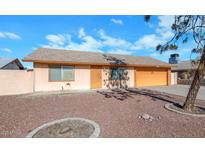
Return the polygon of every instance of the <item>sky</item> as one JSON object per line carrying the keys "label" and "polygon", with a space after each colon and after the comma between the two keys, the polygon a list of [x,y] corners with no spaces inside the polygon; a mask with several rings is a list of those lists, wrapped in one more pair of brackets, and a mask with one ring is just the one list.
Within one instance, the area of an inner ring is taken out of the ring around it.
{"label": "sky", "polygon": [[[193,41],[185,44],[180,44],[179,48],[175,51],[168,51],[162,54],[161,54],[155,49],[158,44],[162,44],[169,40],[173,36],[173,32],[170,27],[174,21],[174,16],[152,16],[150,22],[145,22],[143,16],[73,16],[67,15],[69,16],[0,16],[0,57],[11,58],[19,58],[20,60],[33,51],[38,48],[43,47],[47,48],[70,49],[74,50],[100,52],[108,53],[125,54],[137,56],[149,56],[167,62],[171,53],[180,53],[180,60],[189,60],[191,55],[191,51],[193,47]],[[24,66],[31,68],[33,64],[23,62]]]}

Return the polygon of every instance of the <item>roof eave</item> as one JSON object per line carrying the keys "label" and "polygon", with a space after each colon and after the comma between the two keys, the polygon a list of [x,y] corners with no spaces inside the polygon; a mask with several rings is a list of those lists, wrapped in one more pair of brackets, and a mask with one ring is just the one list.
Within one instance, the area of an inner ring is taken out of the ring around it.
{"label": "roof eave", "polygon": [[130,66],[135,67],[154,67],[167,68],[171,68],[171,66],[169,65],[148,65],[144,64],[146,65],[142,64],[119,64],[103,63],[97,63],[81,62],[73,62],[59,61],[55,61],[39,60],[24,59],[21,61],[26,62],[40,63],[49,64],[63,64],[78,65],[97,65],[112,66],[128,66],[132,67]]}

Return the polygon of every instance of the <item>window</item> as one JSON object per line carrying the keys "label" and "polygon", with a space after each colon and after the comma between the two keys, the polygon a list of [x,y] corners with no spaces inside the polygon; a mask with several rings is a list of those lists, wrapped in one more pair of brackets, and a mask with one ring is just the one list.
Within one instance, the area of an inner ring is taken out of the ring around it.
{"label": "window", "polygon": [[110,80],[125,80],[127,73],[126,69],[124,68],[111,68],[110,71]]}
{"label": "window", "polygon": [[74,68],[73,66],[57,65],[50,65],[49,74],[49,80],[52,81],[65,81],[74,80]]}

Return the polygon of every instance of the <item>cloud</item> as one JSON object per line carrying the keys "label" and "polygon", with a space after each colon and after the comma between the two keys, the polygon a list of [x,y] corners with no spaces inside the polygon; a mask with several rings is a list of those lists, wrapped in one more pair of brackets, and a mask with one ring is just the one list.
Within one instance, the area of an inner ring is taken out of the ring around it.
{"label": "cloud", "polygon": [[170,30],[171,27],[174,22],[174,16],[170,15],[165,15],[167,16],[163,15],[162,16],[158,16],[159,24],[158,22],[159,27],[164,28],[168,30]]}
{"label": "cloud", "polygon": [[70,42],[67,46],[66,48],[69,49],[75,49],[85,51],[99,51],[101,52],[100,48],[102,47],[102,43],[100,41],[89,35],[87,35],[84,29],[85,28],[80,28],[79,33],[78,31],[78,36],[80,40],[81,38],[81,42],[79,43],[78,43],[71,41]]}
{"label": "cloud", "polygon": [[115,49],[117,50],[110,50],[106,53],[119,54],[129,55],[133,54],[133,51],[124,50],[120,49]]}
{"label": "cloud", "polygon": [[[157,45],[165,43],[168,39],[170,39],[173,34],[171,27],[174,17],[172,16],[158,16],[158,21],[159,21],[157,25],[154,25],[154,32],[149,34],[146,34],[139,38],[135,41],[129,41],[125,39],[120,38],[109,35],[102,29],[97,30],[97,35],[94,36],[86,33],[85,29],[82,27],[78,30],[78,34],[76,36],[72,36],[69,34],[50,34],[46,36],[46,38],[48,42],[45,46],[44,44],[43,47],[57,48],[64,49],[72,50],[91,51],[95,51],[109,53],[128,54],[130,55],[137,52],[138,51],[142,50],[143,51],[147,51],[151,52],[150,55],[154,52]],[[154,54],[150,56],[155,56]]]}
{"label": "cloud", "polygon": [[[164,51],[161,55],[160,52],[153,52],[149,55],[154,58],[155,58],[168,62],[169,57],[170,59],[170,54],[177,53],[181,56],[178,58],[182,60],[186,59],[190,60],[190,58],[191,58],[195,58],[195,55],[193,55],[193,57],[191,55],[191,53],[192,49],[190,48],[184,48],[182,47],[177,50],[170,50],[165,52]],[[188,58],[187,55],[190,55]]]}
{"label": "cloud", "polygon": [[79,33],[78,37],[81,38],[85,37],[86,35],[84,28],[81,27],[79,31]]}
{"label": "cloud", "polygon": [[74,50],[91,51],[101,51],[100,49],[102,45],[100,41],[97,40],[91,36],[86,34],[84,30],[84,28],[80,28],[78,33],[78,37],[80,40],[80,42],[78,43],[73,41],[71,35],[69,34],[50,34],[46,36],[47,41],[48,39],[48,43],[47,45],[43,45],[43,47],[50,48],[66,49],[70,50]]}
{"label": "cloud", "polygon": [[127,41],[123,39],[117,38],[112,37],[106,34],[104,30],[102,30],[102,29],[98,31],[99,36],[102,41],[102,44],[105,46],[117,47],[124,48],[128,48],[133,45],[132,44],[132,43]]}
{"label": "cloud", "polygon": [[171,51],[167,51],[162,53],[158,52],[154,52],[150,54],[151,57],[162,60],[166,62],[168,62],[168,60],[170,56],[170,54],[177,53],[179,53],[181,57],[181,52],[170,50]]}
{"label": "cloud", "polygon": [[155,27],[154,24],[153,24],[149,22],[145,22],[145,25],[149,27],[150,28],[154,28]]}
{"label": "cloud", "polygon": [[156,32],[163,38],[161,39],[165,39],[166,40],[171,38],[172,36],[173,38],[173,33],[171,29],[171,27],[174,22],[174,16],[158,16],[158,20],[159,20],[158,26],[156,30]]}
{"label": "cloud", "polygon": [[55,34],[52,34],[48,35],[45,37],[48,41],[48,45],[43,46],[45,47],[54,48],[63,48],[63,47],[66,43],[70,42],[71,38],[72,37],[68,34],[59,34],[53,35]]}
{"label": "cloud", "polygon": [[134,49],[139,50],[146,49],[150,49],[155,50],[155,49],[158,44],[162,44],[168,41],[174,35],[171,29],[171,26],[174,22],[174,16],[158,16],[158,20],[159,20],[158,24],[156,25],[156,29],[154,33],[148,34],[145,35],[138,39],[135,43]]}
{"label": "cloud", "polygon": [[[159,23],[158,24],[154,36],[155,34],[155,39],[154,37],[153,40],[156,39],[154,44],[158,43],[157,42],[158,40],[162,44],[166,42],[172,38],[174,34],[172,30],[171,31],[171,27],[174,22],[174,16],[158,16]],[[163,60],[167,62],[170,56],[170,54],[177,53],[180,55],[180,59],[186,59],[195,58],[196,56],[196,55],[191,53],[193,45],[194,44],[189,44],[185,46],[182,43],[178,48],[177,50],[171,50],[164,52],[161,54],[158,52],[153,52],[149,55],[155,58]]]}
{"label": "cloud", "polygon": [[8,32],[0,32],[0,38],[5,38],[15,40],[19,40],[22,38],[20,36],[14,33]]}
{"label": "cloud", "polygon": [[0,48],[0,51],[10,53],[14,52],[10,49],[8,48],[7,48]]}
{"label": "cloud", "polygon": [[106,32],[102,29],[101,29],[96,33],[99,34],[95,37],[92,36],[87,34],[84,29],[85,28],[80,28],[77,35],[78,41],[74,41],[71,36],[70,34],[50,34],[45,37],[48,42],[48,43],[40,46],[48,48],[54,48],[72,50],[91,51],[103,52],[121,54],[130,54],[134,53],[134,50],[132,49],[134,44],[133,43],[123,39],[117,38],[111,36],[106,34]]}
{"label": "cloud", "polygon": [[110,19],[111,22],[115,24],[122,25],[123,25],[123,21],[119,19],[111,18],[113,19]]}
{"label": "cloud", "polygon": [[133,49],[137,50],[148,49],[155,49],[157,45],[163,42],[163,41],[160,37],[155,34],[148,34],[150,35],[145,35],[142,37],[137,41],[136,40],[134,47],[133,45]]}

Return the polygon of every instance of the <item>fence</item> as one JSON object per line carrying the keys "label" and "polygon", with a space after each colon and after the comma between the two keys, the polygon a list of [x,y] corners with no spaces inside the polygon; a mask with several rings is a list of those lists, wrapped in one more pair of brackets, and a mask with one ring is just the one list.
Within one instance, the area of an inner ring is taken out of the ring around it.
{"label": "fence", "polygon": [[[184,79],[178,79],[177,82],[179,84],[186,85],[190,85],[192,82],[192,80]],[[201,83],[202,86],[205,86],[205,78]]]}
{"label": "fence", "polygon": [[22,94],[29,93],[33,92],[33,71],[21,70],[0,70],[0,95],[7,95]]}

